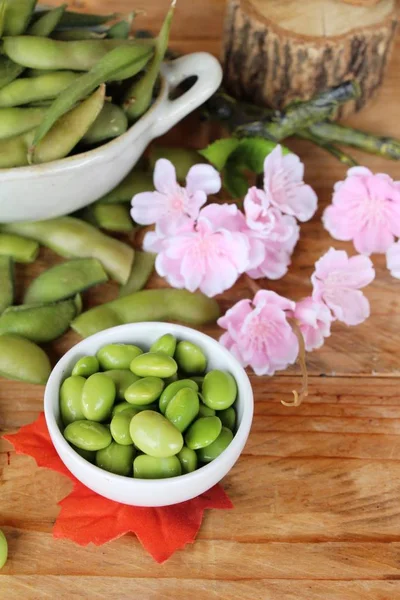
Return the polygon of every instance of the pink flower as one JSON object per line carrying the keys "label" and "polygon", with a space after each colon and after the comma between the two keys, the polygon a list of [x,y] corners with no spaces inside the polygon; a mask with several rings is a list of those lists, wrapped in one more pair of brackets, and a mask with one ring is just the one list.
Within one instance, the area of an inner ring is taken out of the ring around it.
{"label": "pink flower", "polygon": [[313,216],[317,208],[317,197],[313,189],[303,181],[304,170],[304,166],[299,157],[294,154],[290,154],[283,156],[281,147],[279,144],[266,158],[264,164],[264,186],[265,192],[270,203],[278,208],[284,213],[294,216],[301,221],[307,221]]}
{"label": "pink flower", "polygon": [[159,248],[159,253],[156,260],[156,270],[162,276],[174,287],[183,288],[193,291],[198,289],[208,296],[214,296],[231,287],[246,269],[249,263],[250,245],[246,235],[239,231],[228,229],[230,222],[235,222],[234,206],[229,205],[209,205],[201,211],[196,223],[185,230],[181,230],[172,237],[163,237],[159,229],[157,240],[151,240],[153,248]]}
{"label": "pink flower", "polygon": [[225,315],[218,320],[218,325],[227,331],[220,337],[220,343],[230,350],[243,366],[251,366],[257,375],[273,375],[276,370],[283,370],[296,361],[299,348],[297,338],[287,320],[287,311],[294,311],[295,303],[271,291],[260,290],[255,296],[252,303],[249,299],[240,301],[227,311]]}
{"label": "pink flower", "polygon": [[359,255],[349,258],[345,251],[340,251],[330,248],[328,252],[316,262],[314,272],[312,276],[313,290],[312,297],[314,301],[323,302],[329,307],[337,319],[349,325],[357,325],[364,321],[370,314],[370,307],[368,301],[360,290],[371,282],[375,276],[374,268],[370,259]]}
{"label": "pink flower", "polygon": [[330,329],[333,318],[331,313],[327,306],[321,302],[314,301],[312,297],[307,297],[296,304],[294,316],[298,323],[299,327],[304,339],[306,350],[311,351],[321,347],[324,342],[324,338],[330,336]]}
{"label": "pink flower", "polygon": [[387,267],[390,271],[392,276],[396,278],[400,279],[400,241],[391,246],[388,250],[386,254]]}
{"label": "pink flower", "polygon": [[221,182],[219,174],[212,166],[203,164],[195,165],[189,170],[186,180],[186,188],[181,187],[177,182],[175,169],[172,163],[165,159],[159,159],[156,163],[154,171],[154,185],[157,191],[140,193],[133,196],[131,214],[134,221],[140,224],[147,225],[162,222],[168,231],[173,234],[186,222],[197,217],[201,208],[205,203],[209,194],[217,193],[221,187]]}
{"label": "pink flower", "polygon": [[346,180],[337,183],[334,188],[332,203],[325,211],[323,217],[323,222],[330,235],[336,239],[344,241],[352,240],[357,251],[368,255],[375,252],[384,253],[393,244],[395,236],[400,236],[400,184],[392,180],[387,174],[374,174],[368,169],[364,167],[354,167],[348,170]]}

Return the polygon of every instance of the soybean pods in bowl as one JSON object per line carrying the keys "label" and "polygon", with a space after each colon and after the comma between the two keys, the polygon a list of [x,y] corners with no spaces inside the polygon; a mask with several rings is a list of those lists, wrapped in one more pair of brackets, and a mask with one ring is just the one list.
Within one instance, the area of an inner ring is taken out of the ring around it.
{"label": "soybean pods in bowl", "polygon": [[[68,352],[57,365],[50,377],[45,392],[45,413],[51,438],[63,462],[80,481],[96,492],[115,501],[138,506],[161,506],[182,502],[203,493],[223,478],[237,460],[245,444],[252,420],[253,402],[251,387],[245,372],[232,355],[216,341],[197,331],[179,325],[159,323],[136,323],[106,330],[86,339]],[[126,369],[126,364],[112,365],[114,373],[107,362],[101,367],[99,353],[104,346],[121,345],[135,346],[141,350]],[[66,424],[62,423],[59,401],[61,384],[70,376],[76,364],[82,358],[76,379],[95,380],[83,394],[84,385],[78,385],[70,400],[66,395]],[[144,404],[141,388],[127,399],[128,389],[146,379],[152,382],[149,395],[152,403]],[[210,388],[213,403],[221,385],[224,392],[229,391],[228,399],[225,394],[223,406],[209,407]],[[95,400],[96,390],[104,377],[114,384],[114,388],[105,383],[107,394],[100,385],[100,407]],[[97,357],[100,371],[93,372],[94,360],[86,371],[87,360],[90,356]],[[86,403],[84,412],[76,409],[80,392]],[[208,405],[205,401],[203,386],[209,373],[215,372],[206,386]],[[234,392],[231,384],[219,372],[231,375],[235,383]],[[187,360],[187,347],[196,359],[195,364]],[[181,353],[177,352],[180,342],[190,342]],[[84,440],[86,429],[91,433],[89,441]],[[62,435],[64,426],[68,441]]]}

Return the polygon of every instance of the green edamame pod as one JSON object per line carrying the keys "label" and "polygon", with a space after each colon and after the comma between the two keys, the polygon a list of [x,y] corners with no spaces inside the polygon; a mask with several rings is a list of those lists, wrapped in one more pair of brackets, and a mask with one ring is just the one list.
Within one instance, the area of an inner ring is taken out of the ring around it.
{"label": "green edamame pod", "polygon": [[107,36],[108,38],[117,39],[128,39],[136,13],[135,11],[132,11],[125,19],[118,22],[113,25],[108,29]]}
{"label": "green edamame pod", "polygon": [[101,33],[91,29],[76,28],[72,29],[67,29],[59,31],[55,31],[52,36],[53,39],[63,41],[71,41],[94,40],[100,40],[106,38],[106,33]]}
{"label": "green edamame pod", "polygon": [[127,130],[128,124],[127,118],[123,110],[118,106],[109,102],[105,102],[103,108],[95,121],[81,141],[86,144],[96,144],[106,140],[120,136]]}
{"label": "green edamame pod", "polygon": [[7,560],[8,556],[8,545],[7,540],[3,532],[3,531],[0,530],[0,569],[4,566]]}
{"label": "green edamame pod", "polygon": [[191,167],[197,164],[206,162],[205,160],[196,150],[174,147],[166,147],[154,146],[150,149],[149,156],[149,161],[151,170],[154,171],[155,164],[160,158],[164,158],[172,162],[176,170],[176,176],[178,181],[183,183]]}
{"label": "green edamame pod", "polygon": [[29,28],[27,32],[28,35],[48,37],[52,33],[59,23],[67,7],[67,4],[64,4],[51,10],[47,11],[36,20]]}
{"label": "green edamame pod", "polygon": [[138,455],[133,462],[134,477],[140,479],[161,479],[179,476],[182,472],[181,464],[177,456],[173,456],[166,458],[160,458],[144,455]]}
{"label": "green edamame pod", "polygon": [[14,80],[24,71],[24,67],[17,64],[10,59],[6,56],[0,56],[0,89]]}
{"label": "green edamame pod", "polygon": [[0,316],[0,335],[7,334],[15,334],[20,335],[31,341],[39,343],[51,341],[61,336],[68,328],[71,322],[77,313],[77,308],[73,299],[51,304],[13,306],[6,309]]}
{"label": "green edamame pod", "polygon": [[118,18],[118,13],[114,13],[106,15],[98,15],[94,14],[80,13],[72,11],[65,11],[60,21],[59,26],[60,28],[79,27],[85,28],[89,27],[93,27],[104,24],[117,18]]}
{"label": "green edamame pod", "polygon": [[84,377],[72,375],[63,381],[60,390],[60,411],[62,420],[65,426],[75,421],[81,420],[85,418],[82,408],[82,398],[83,388],[86,380]]}
{"label": "green edamame pod", "polygon": [[124,284],[129,276],[134,257],[134,249],[113,238],[107,236],[91,225],[73,217],[62,217],[45,221],[12,223],[2,226],[3,231],[19,234],[26,237],[31,238],[48,247],[61,256],[66,258],[83,257],[91,257],[99,260],[108,274],[118,282]]}
{"label": "green edamame pod", "polygon": [[154,266],[156,257],[156,254],[135,250],[135,258],[129,278],[126,284],[120,288],[119,296],[121,297],[126,296],[140,290],[145,287],[154,270]]}
{"label": "green edamame pod", "polygon": [[130,121],[136,120],[146,112],[150,105],[152,100],[153,92],[159,73],[160,67],[165,55],[168,46],[169,36],[176,0],[172,0],[171,6],[167,14],[155,44],[155,52],[151,62],[145,74],[129,88],[124,98],[124,108]]}
{"label": "green edamame pod", "polygon": [[133,196],[139,193],[154,190],[153,180],[152,175],[139,170],[135,167],[117,187],[101,198],[98,202],[104,204],[109,204],[125,202],[131,202]]}
{"label": "green edamame pod", "polygon": [[[92,258],[83,258],[67,261],[55,266],[43,272],[35,279],[32,282],[25,293],[24,300],[24,304],[45,303],[55,302],[69,298],[95,285],[106,282],[108,278],[99,260]],[[0,235],[0,245],[1,243],[1,233]]]}
{"label": "green edamame pod", "polygon": [[3,37],[4,34],[5,18],[7,7],[7,0],[1,0],[0,3],[0,37]]}
{"label": "green edamame pod", "polygon": [[134,224],[130,215],[129,207],[124,204],[114,204],[110,205],[102,204],[95,202],[90,208],[94,220],[97,226],[108,231],[129,233],[135,229]]}
{"label": "green edamame pod", "polygon": [[144,68],[153,53],[152,48],[139,45],[134,46],[117,47],[97,62],[93,68],[87,73],[81,76],[58,96],[48,110],[44,118],[35,133],[35,135],[29,155],[33,156],[36,147],[49,131],[57,120],[74,106],[78,102],[89,94],[100,85],[111,77],[120,69],[126,67],[132,67],[133,74],[137,73]]}
{"label": "green edamame pod", "polygon": [[121,445],[113,441],[109,446],[96,452],[96,465],[101,468],[107,471],[118,475],[127,476],[131,475],[133,470],[133,460],[136,453],[133,445]]}
{"label": "green edamame pod", "polygon": [[99,371],[100,367],[99,368],[99,363],[96,357],[92,356],[84,356],[77,361],[74,366],[72,372],[72,376],[76,375],[77,376],[85,377],[86,378]]}
{"label": "green edamame pod", "polygon": [[49,359],[43,350],[38,346],[32,342],[20,336],[11,334],[0,335],[0,376],[10,379],[39,384],[45,384],[51,372],[51,367]]}
{"label": "green edamame pod", "polygon": [[14,274],[13,261],[11,257],[5,256],[0,256],[0,315],[7,307],[12,306],[14,298]]}
{"label": "green edamame pod", "polygon": [[67,71],[58,72],[56,71],[35,77],[19,78],[0,89],[0,108],[16,107],[19,105],[25,105],[34,102],[56,98],[59,94],[80,77],[78,73]]}
{"label": "green edamame pod", "polygon": [[5,16],[3,34],[7,36],[18,36],[25,32],[35,8],[37,0],[8,0]]}
{"label": "green edamame pod", "polygon": [[218,303],[213,299],[198,293],[192,293],[185,290],[171,289],[159,289],[155,290],[143,290],[107,303],[84,312],[72,322],[72,328],[84,338],[104,329],[125,323],[145,321],[178,321],[196,325],[200,325],[217,319],[220,315]]}
{"label": "green edamame pod", "polygon": [[44,115],[44,109],[39,107],[30,107],[26,108],[0,108],[0,140],[2,140],[18,136],[31,130],[38,126]]}

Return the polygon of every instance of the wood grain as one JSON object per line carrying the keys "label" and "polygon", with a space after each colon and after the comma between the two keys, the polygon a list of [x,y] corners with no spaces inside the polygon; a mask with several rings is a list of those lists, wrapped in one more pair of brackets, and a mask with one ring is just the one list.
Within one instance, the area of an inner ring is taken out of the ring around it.
{"label": "wood grain", "polygon": [[[0,573],[0,598],[10,600],[97,600],[142,598],[146,600],[185,600],[192,596],[199,600],[400,600],[400,423],[398,338],[400,329],[400,282],[389,277],[383,257],[373,257],[378,277],[367,293],[371,303],[371,319],[358,328],[335,327],[323,349],[309,356],[310,396],[299,409],[285,409],[280,403],[299,383],[296,368],[273,378],[251,377],[256,399],[254,423],[244,454],[223,483],[235,505],[234,511],[208,511],[196,543],[173,556],[165,565],[156,565],[131,535],[104,546],[81,548],[67,541],[55,541],[50,531],[59,510],[56,503],[70,491],[71,483],[60,475],[37,467],[31,458],[16,455],[8,442],[0,440],[0,525],[9,539],[10,558]],[[329,204],[333,183],[344,176],[345,168],[306,142],[290,144],[306,163],[306,180],[314,186],[320,198],[319,212],[311,223],[302,225],[302,239],[295,252],[289,274],[279,282],[264,282],[269,288],[297,299],[310,292],[309,280],[315,260],[332,245],[354,253],[353,246],[332,241],[323,229],[320,220],[323,207]],[[173,46],[186,52],[204,48],[219,54],[224,2],[215,0],[180,1],[175,24]],[[400,106],[396,99],[400,88],[400,42],[383,88],[376,102],[350,122],[365,129],[400,136]],[[0,380],[0,428],[11,432],[35,418],[42,408],[43,388]],[[192,117],[166,137],[166,142],[203,147],[214,133],[206,126],[199,130],[197,119]],[[18,295],[31,279],[58,259],[51,253],[43,250],[35,267],[18,265]],[[370,168],[400,178],[400,164],[353,153]],[[156,31],[164,12],[164,3],[148,0],[143,25]],[[109,283],[85,295],[87,307],[116,296],[116,287]],[[241,283],[219,299],[223,310],[249,294]],[[78,339],[72,332],[48,349],[54,361]],[[74,7],[108,12],[111,4],[93,1],[74,3]],[[129,11],[131,0],[121,0],[112,4],[112,10]],[[216,338],[220,333],[215,325],[204,329]],[[155,276],[149,284],[153,287],[166,285]]]}

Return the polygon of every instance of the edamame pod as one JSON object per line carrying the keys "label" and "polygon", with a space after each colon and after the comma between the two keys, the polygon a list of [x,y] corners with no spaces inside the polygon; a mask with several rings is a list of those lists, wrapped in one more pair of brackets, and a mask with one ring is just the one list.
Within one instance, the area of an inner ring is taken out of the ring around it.
{"label": "edamame pod", "polygon": [[0,256],[0,314],[8,307],[13,304],[14,296],[14,272],[13,261],[11,257],[5,256]]}
{"label": "edamame pod", "polygon": [[152,102],[153,90],[158,77],[161,64],[168,46],[169,36],[176,0],[172,0],[171,6],[167,14],[156,41],[154,56],[145,74],[139,80],[134,82],[127,92],[124,98],[124,107],[130,121],[136,120],[146,112]]}
{"label": "edamame pod", "polygon": [[130,386],[129,386],[125,392],[125,400],[136,407],[137,406],[146,406],[158,399],[164,387],[164,382],[160,378],[152,376],[139,379]]}
{"label": "edamame pod", "polygon": [[0,376],[11,379],[38,384],[45,384],[51,372],[51,366],[48,358],[44,351],[38,346],[32,342],[20,336],[10,334],[0,335]]}
{"label": "edamame pod", "polygon": [[165,334],[159,338],[152,344],[150,348],[150,352],[159,352],[167,354],[168,356],[173,357],[175,352],[177,341],[175,337],[171,334]]}
{"label": "edamame pod", "polygon": [[3,532],[3,531],[0,530],[0,569],[4,566],[7,560],[8,556],[8,545],[7,540]]}
{"label": "edamame pod", "polygon": [[55,98],[81,76],[77,73],[66,71],[59,72],[56,71],[35,77],[19,78],[0,89],[0,108],[7,108]]}
{"label": "edamame pod", "polygon": [[107,37],[113,39],[128,39],[136,13],[135,11],[132,11],[125,19],[118,22],[113,25],[109,28],[107,33]]}
{"label": "edamame pod", "polygon": [[52,36],[53,39],[63,41],[71,41],[94,40],[100,40],[105,38],[106,34],[91,29],[75,28],[73,29],[67,29],[59,31],[54,32]]}
{"label": "edamame pod", "polygon": [[144,455],[140,455],[135,458],[133,463],[134,477],[140,479],[161,479],[179,476],[182,472],[181,464],[179,460],[175,455],[167,458],[160,458]]}
{"label": "edamame pod", "polygon": [[109,446],[96,452],[96,465],[105,470],[112,473],[123,476],[128,476],[132,474],[133,468],[133,461],[135,454],[135,450],[133,445],[121,445],[113,441]]}
{"label": "edamame pod", "polygon": [[123,284],[128,280],[134,256],[133,248],[113,238],[107,236],[91,225],[73,217],[62,217],[45,221],[12,223],[2,226],[3,231],[19,234],[26,237],[31,238],[48,247],[61,256],[66,258],[83,257],[97,258],[102,264],[107,273],[118,282]]}
{"label": "edamame pod", "polygon": [[34,22],[29,28],[27,32],[29,35],[46,37],[50,35],[59,23],[67,7],[67,4],[64,4],[51,10],[47,11],[36,20]]}
{"label": "edamame pod", "polygon": [[155,290],[143,290],[107,303],[84,312],[72,322],[72,328],[84,338],[104,329],[125,323],[145,321],[178,321],[196,325],[200,325],[217,319],[220,314],[218,303],[213,299],[198,293],[192,293],[185,290],[173,289],[159,289]]}
{"label": "edamame pod", "polygon": [[72,372],[72,376],[77,375],[75,376],[80,376],[86,378],[99,371],[99,363],[96,357],[92,356],[84,356],[77,361],[74,366]]}
{"label": "edamame pod", "polygon": [[125,393],[128,388],[139,379],[128,369],[111,369],[104,371],[104,374],[110,377],[114,382],[116,389],[116,395],[117,399],[121,400],[125,400]]}
{"label": "edamame pod", "polygon": [[109,344],[104,346],[97,352],[97,356],[100,366],[103,370],[118,369],[129,369],[132,360],[144,352],[139,347],[131,344]]}
{"label": "edamame pod", "polygon": [[86,144],[95,144],[120,136],[127,130],[128,122],[124,111],[119,106],[106,101],[99,115],[93,124],[84,136],[82,141]]}
{"label": "edamame pod", "polygon": [[153,180],[152,175],[134,168],[117,187],[101,198],[98,202],[104,204],[110,204],[124,202],[131,202],[133,196],[138,193],[154,190]]}
{"label": "edamame pod", "polygon": [[35,133],[35,135],[29,155],[34,156],[35,148],[51,129],[55,122],[74,106],[78,102],[89,94],[105,81],[109,80],[119,69],[126,67],[132,68],[132,75],[143,69],[152,55],[152,48],[140,45],[130,46],[115,48],[95,64],[95,66],[87,73],[81,76],[71,85],[62,92],[53,102]]}
{"label": "edamame pod", "polygon": [[64,436],[67,441],[77,447],[83,450],[94,451],[100,450],[109,446],[112,441],[112,437],[108,427],[100,423],[86,420],[79,421],[75,421],[67,426],[64,431]]}
{"label": "edamame pod", "polygon": [[100,422],[106,420],[111,414],[116,395],[116,390],[115,385],[112,379],[103,373],[95,373],[85,380],[82,393],[82,411],[85,418],[91,421]]}
{"label": "edamame pod", "polygon": [[181,464],[182,470],[182,474],[190,473],[196,470],[198,461],[196,452],[186,446],[184,446],[177,456]]}
{"label": "edamame pod", "polygon": [[[108,278],[104,270],[100,261],[94,258],[81,258],[64,262],[49,269],[43,272],[35,279],[32,282],[26,291],[24,298],[24,304],[45,303],[49,303],[66,299],[76,295],[95,285],[106,282]],[[1,244],[1,233],[0,235],[0,246]]]}
{"label": "edamame pod", "polygon": [[[17,136],[32,130],[40,123],[44,115],[44,109],[39,107],[30,107],[26,108],[0,108],[0,140],[3,140]],[[0,95],[2,90],[0,88]]]}
{"label": "edamame pod", "polygon": [[189,388],[183,388],[174,396],[168,404],[165,413],[166,418],[181,432],[185,431],[187,428],[197,416],[199,411],[199,401],[198,394],[193,390]]}
{"label": "edamame pod", "polygon": [[24,71],[24,67],[15,63],[10,59],[6,56],[0,56],[0,89],[6,85],[13,81]]}
{"label": "edamame pod", "polygon": [[200,374],[205,371],[207,364],[207,359],[205,355],[197,345],[187,341],[182,341],[178,343],[175,354],[175,358],[181,370],[186,373],[195,374]]}
{"label": "edamame pod", "polygon": [[144,410],[133,417],[130,424],[130,435],[136,447],[146,454],[150,456],[161,458],[166,458],[177,454],[183,448],[183,439],[182,435],[167,419],[157,412],[149,410]]}
{"label": "edamame pod", "polygon": [[126,296],[140,290],[145,287],[154,270],[156,254],[137,250],[135,252],[135,258],[129,278],[126,284],[120,288],[119,296],[121,297]]}
{"label": "edamame pod", "polygon": [[67,330],[72,320],[77,313],[77,308],[74,300],[70,299],[56,303],[49,304],[13,306],[6,309],[0,316],[0,335],[7,334],[16,334],[37,343],[48,342],[58,338]]}
{"label": "edamame pod", "polygon": [[205,162],[204,158],[195,150],[175,147],[168,147],[152,146],[149,153],[149,161],[151,170],[154,171],[155,163],[161,158],[165,158],[174,164],[176,172],[177,181],[184,182],[191,167],[197,164]]}
{"label": "edamame pod", "polygon": [[218,370],[212,370],[207,373],[203,381],[202,392],[203,402],[212,409],[219,410],[223,410],[229,408],[233,404],[236,399],[237,393],[237,385],[235,380],[230,373]]}
{"label": "edamame pod", "polygon": [[93,219],[97,226],[108,231],[121,232],[127,233],[133,231],[135,228],[134,224],[132,220],[128,206],[124,204],[114,204],[110,205],[95,203],[88,209],[91,209]]}
{"label": "edamame pod", "polygon": [[34,11],[37,0],[7,0],[7,3],[3,33],[5,36],[18,36],[25,32],[32,15]]}
{"label": "edamame pod", "polygon": [[114,13],[106,15],[98,15],[94,14],[80,13],[72,11],[66,11],[63,15],[59,24],[59,28],[78,27],[93,27],[104,24],[117,18],[118,18],[118,13]]}
{"label": "edamame pod", "polygon": [[65,426],[72,422],[85,419],[85,416],[82,409],[82,398],[83,388],[86,380],[84,377],[73,375],[65,379],[60,389],[60,409],[62,420]]}
{"label": "edamame pod", "polygon": [[160,397],[159,402],[159,408],[162,414],[165,414],[167,407],[169,403],[172,399],[181,389],[185,388],[189,388],[196,392],[198,391],[198,386],[193,380],[189,379],[182,379],[171,383],[165,388]]}
{"label": "edamame pod", "polygon": [[229,445],[233,439],[233,434],[231,430],[226,427],[222,427],[221,431],[219,435],[215,441],[209,445],[205,447],[200,448],[197,452],[198,459],[203,463],[208,463],[216,459]]}

